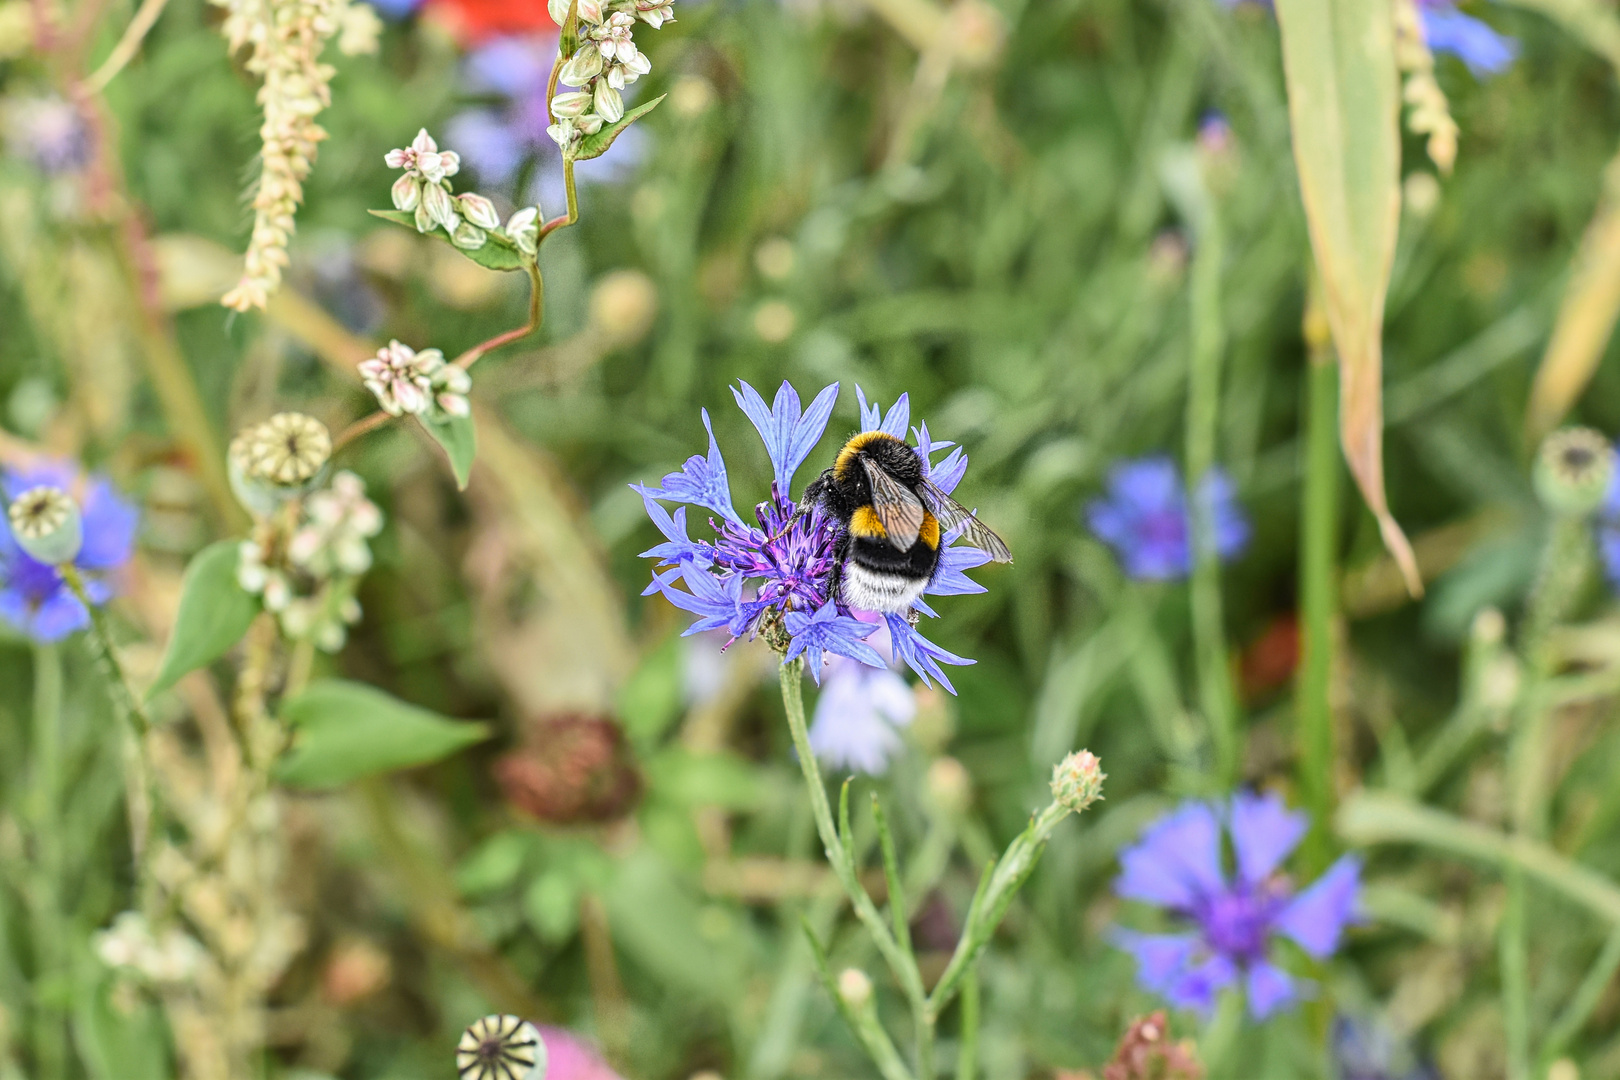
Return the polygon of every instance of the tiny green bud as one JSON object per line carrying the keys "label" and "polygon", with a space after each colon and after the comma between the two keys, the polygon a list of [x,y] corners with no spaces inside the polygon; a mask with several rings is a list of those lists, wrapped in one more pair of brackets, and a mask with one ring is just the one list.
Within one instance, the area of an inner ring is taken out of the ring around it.
{"label": "tiny green bud", "polygon": [[10,503],[8,514],[11,529],[22,550],[39,562],[55,565],[71,562],[78,554],[82,545],[82,522],[79,508],[75,501],[59,488],[51,486],[38,486],[25,491]]}
{"label": "tiny green bud", "polygon": [[534,1026],[518,1017],[510,1015],[490,1015],[476,1021],[464,1031],[456,1048],[456,1065],[460,1080],[544,1080],[547,1070],[547,1051],[543,1040]]}
{"label": "tiny green bud", "polygon": [[1614,450],[1601,434],[1589,428],[1578,427],[1560,430],[1547,437],[1539,452],[1533,475],[1535,489],[1544,506],[1555,513],[1575,517],[1586,517],[1602,505],[1614,475]]}
{"label": "tiny green bud", "polygon": [[1101,785],[1106,776],[1100,769],[1100,759],[1086,749],[1070,754],[1054,767],[1051,785],[1052,794],[1057,803],[1074,812],[1079,813],[1101,798]]}
{"label": "tiny green bud", "polygon": [[847,968],[839,974],[837,985],[839,995],[844,1002],[852,1008],[859,1010],[868,1004],[872,998],[873,988],[870,978],[857,968]]}

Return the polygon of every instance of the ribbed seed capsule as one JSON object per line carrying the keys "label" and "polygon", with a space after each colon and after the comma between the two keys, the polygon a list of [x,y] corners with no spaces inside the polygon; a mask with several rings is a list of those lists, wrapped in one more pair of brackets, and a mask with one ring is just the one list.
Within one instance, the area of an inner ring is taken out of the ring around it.
{"label": "ribbed seed capsule", "polygon": [[546,1049],[536,1027],[516,1016],[496,1014],[480,1018],[465,1030],[457,1047],[456,1062],[460,1080],[544,1080],[547,1063]]}
{"label": "ribbed seed capsule", "polygon": [[21,493],[9,506],[8,515],[13,537],[25,553],[40,562],[52,565],[70,562],[76,557],[82,545],[82,522],[78,504],[59,488],[52,486],[36,486]]}

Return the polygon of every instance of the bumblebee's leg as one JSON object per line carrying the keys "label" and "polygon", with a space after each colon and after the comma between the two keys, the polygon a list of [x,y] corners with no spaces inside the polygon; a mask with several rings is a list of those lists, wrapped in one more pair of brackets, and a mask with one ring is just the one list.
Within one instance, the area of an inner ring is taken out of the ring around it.
{"label": "bumblebee's leg", "polygon": [[913,607],[907,609],[905,616],[906,621],[910,627],[915,627],[920,623],[921,614]]}
{"label": "bumblebee's leg", "polygon": [[832,600],[840,600],[843,568],[848,557],[853,538],[847,533],[840,533],[835,543],[833,553],[833,564],[827,578],[827,597]]}

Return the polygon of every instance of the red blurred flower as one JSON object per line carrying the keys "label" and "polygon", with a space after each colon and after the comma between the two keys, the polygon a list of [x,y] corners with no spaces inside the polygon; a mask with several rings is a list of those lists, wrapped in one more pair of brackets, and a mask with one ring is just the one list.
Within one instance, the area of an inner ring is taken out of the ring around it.
{"label": "red blurred flower", "polygon": [[1264,631],[1244,649],[1239,662],[1240,692],[1244,702],[1254,703],[1287,686],[1292,680],[1300,659],[1300,630],[1297,618],[1292,612],[1274,618]]}
{"label": "red blurred flower", "polygon": [[494,774],[508,801],[518,809],[541,820],[557,824],[613,821],[629,813],[641,791],[641,780],[621,728],[609,719],[585,716],[555,716],[537,722],[528,733],[521,748],[495,762]]}
{"label": "red blurred flower", "polygon": [[465,47],[476,47],[493,38],[505,35],[520,35],[557,30],[556,25],[550,17],[546,0],[429,0],[427,11],[438,21],[446,25]]}

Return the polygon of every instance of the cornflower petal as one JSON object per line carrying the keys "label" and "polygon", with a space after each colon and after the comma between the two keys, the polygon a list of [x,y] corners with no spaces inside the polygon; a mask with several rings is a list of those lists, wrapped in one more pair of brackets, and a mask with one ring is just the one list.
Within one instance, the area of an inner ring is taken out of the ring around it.
{"label": "cornflower petal", "polygon": [[951,693],[955,693],[954,687],[939,665],[944,664],[962,666],[975,664],[977,660],[961,657],[940,647],[922,636],[899,614],[885,614],[885,620],[889,628],[895,655],[917,673],[926,685],[932,685],[930,679],[936,679]]}
{"label": "cornflower petal", "polygon": [[741,605],[742,576],[738,574],[716,575],[688,564],[682,567],[680,578],[687,586],[687,592],[672,587],[673,576],[655,579],[661,593],[678,608],[700,616],[681,636],[687,636],[707,630],[731,627],[739,612]]}
{"label": "cornflower petal", "polygon": [[1276,921],[1277,930],[1293,940],[1312,957],[1324,959],[1336,952],[1345,927],[1358,918],[1360,893],[1360,861],[1353,854],[1341,858],[1313,884],[1294,898],[1283,910]]}
{"label": "cornflower petal", "polygon": [[799,395],[788,381],[784,381],[778,390],[771,408],[767,408],[761,395],[747,381],[740,381],[740,388],[732,391],[739,406],[754,424],[766,446],[773,468],[777,490],[785,496],[790,493],[793,475],[822,437],[838,394],[839,384],[835,382],[821,391],[802,415]]}
{"label": "cornflower petal", "polygon": [[970,545],[946,546],[941,552],[939,566],[933,579],[925,591],[926,595],[963,595],[987,592],[986,587],[965,576],[964,571],[984,565],[990,561],[990,554]]}
{"label": "cornflower petal", "polygon": [[1513,63],[1520,51],[1517,40],[1501,34],[1485,22],[1461,12],[1449,4],[1436,5],[1420,5],[1419,13],[1425,40],[1432,52],[1453,54],[1464,62],[1477,79],[1498,73]]}
{"label": "cornflower petal", "polygon": [[1140,841],[1120,854],[1122,872],[1114,888],[1118,895],[1184,912],[1193,911],[1204,900],[1219,894],[1227,887],[1222,869],[1220,823],[1212,807],[1200,801],[1187,803],[1147,829]]}
{"label": "cornflower petal", "polygon": [[709,449],[707,458],[696,455],[688,458],[680,471],[666,475],[660,488],[638,488],[642,493],[656,498],[700,505],[719,513],[730,521],[746,528],[732,504],[726,467],[717,444],[708,412],[704,409],[701,417],[709,436]]}
{"label": "cornflower petal", "polygon": [[1136,962],[1138,982],[1145,988],[1161,995],[1180,982],[1191,967],[1201,948],[1200,940],[1193,934],[1151,934],[1116,928],[1108,935],[1111,943],[1132,955]]}
{"label": "cornflower petal", "polygon": [[835,602],[829,600],[811,616],[799,611],[788,611],[783,619],[791,640],[784,656],[784,663],[806,653],[807,666],[818,685],[825,652],[831,652],[876,667],[887,667],[884,657],[862,640],[876,631],[876,625],[838,614]]}
{"label": "cornflower petal", "polygon": [[1261,1021],[1292,1003],[1302,995],[1300,986],[1294,978],[1268,961],[1260,961],[1250,966],[1245,977],[1245,984],[1248,1008],[1251,1015],[1256,1021]]}
{"label": "cornflower petal", "polygon": [[882,431],[904,441],[908,430],[910,413],[908,393],[903,393],[886,414],[882,412],[881,408],[875,401],[869,406],[861,389],[857,384],[857,393],[864,431]]}
{"label": "cornflower petal", "polygon": [[957,447],[936,465],[932,466],[929,471],[929,478],[942,490],[949,494],[953,492],[965,475],[968,465],[968,457],[961,447]]}
{"label": "cornflower petal", "polygon": [[1232,799],[1229,825],[1240,878],[1251,885],[1259,885],[1271,876],[1298,845],[1308,828],[1305,814],[1288,810],[1281,797],[1272,792],[1263,796],[1239,791]]}
{"label": "cornflower petal", "polygon": [[1226,955],[1214,954],[1186,971],[1163,992],[1166,999],[1176,1006],[1194,1011],[1207,1018],[1213,1014],[1219,991],[1235,984],[1239,978],[1239,968]]}
{"label": "cornflower petal", "polygon": [[667,539],[666,543],[660,544],[641,553],[641,557],[656,558],[662,563],[675,564],[692,563],[706,570],[713,562],[709,547],[702,543],[692,541],[687,534],[686,517],[687,507],[683,506],[676,509],[673,517],[659,504],[647,495],[642,488],[644,506],[653,523]]}

